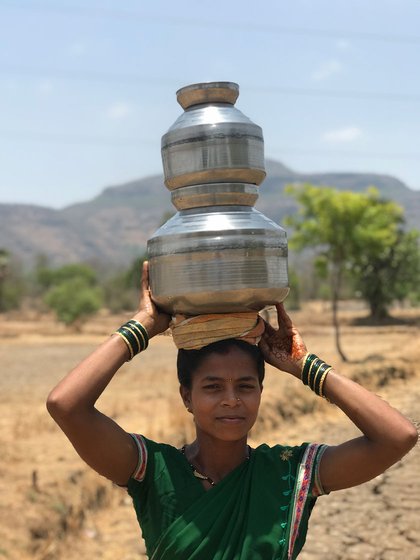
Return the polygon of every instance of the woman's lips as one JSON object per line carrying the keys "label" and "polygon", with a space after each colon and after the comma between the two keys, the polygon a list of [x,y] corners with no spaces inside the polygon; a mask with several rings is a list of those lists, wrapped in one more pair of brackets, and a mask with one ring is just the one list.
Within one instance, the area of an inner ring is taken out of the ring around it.
{"label": "woman's lips", "polygon": [[224,416],[222,417],[217,417],[217,421],[218,420],[225,423],[234,424],[239,423],[244,421],[245,419],[244,417],[236,416]]}

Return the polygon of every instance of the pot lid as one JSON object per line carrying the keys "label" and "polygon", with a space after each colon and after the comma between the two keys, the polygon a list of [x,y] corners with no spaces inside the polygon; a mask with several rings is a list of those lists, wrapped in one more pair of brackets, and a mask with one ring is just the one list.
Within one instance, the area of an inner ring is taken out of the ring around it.
{"label": "pot lid", "polygon": [[195,105],[207,103],[228,103],[233,105],[236,101],[239,95],[239,85],[233,82],[222,82],[209,82],[192,84],[179,89],[176,94],[177,96],[177,100],[184,110]]}

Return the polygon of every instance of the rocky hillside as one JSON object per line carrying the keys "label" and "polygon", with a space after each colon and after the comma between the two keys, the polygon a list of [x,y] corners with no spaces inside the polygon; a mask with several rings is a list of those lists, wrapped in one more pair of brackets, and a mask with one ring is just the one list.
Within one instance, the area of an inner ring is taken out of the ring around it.
{"label": "rocky hillside", "polygon": [[[111,264],[126,264],[144,251],[147,240],[160,224],[166,212],[175,211],[170,201],[170,192],[164,187],[162,175],[145,178],[121,185],[105,188],[102,193],[90,201],[72,205],[60,210],[37,206],[17,204],[0,204],[0,247],[7,249],[30,267],[36,255],[45,254],[56,264],[78,261],[89,261]],[[292,199],[284,195],[284,186],[289,183],[302,182],[331,186],[344,190],[363,191],[369,186],[375,185],[384,196],[397,202],[405,209],[407,221],[410,227],[420,227],[420,191],[413,191],[396,178],[384,175],[349,173],[328,173],[304,174],[293,171],[277,161],[269,160],[265,163],[267,167],[267,177],[262,185],[256,208],[278,223],[282,223],[285,215],[294,212],[296,208]]]}

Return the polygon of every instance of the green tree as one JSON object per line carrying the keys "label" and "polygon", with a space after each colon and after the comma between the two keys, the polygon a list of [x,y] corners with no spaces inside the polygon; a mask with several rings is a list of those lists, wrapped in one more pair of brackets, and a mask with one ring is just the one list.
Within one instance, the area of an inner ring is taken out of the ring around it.
{"label": "green tree", "polygon": [[103,301],[103,294],[100,287],[89,285],[83,277],[75,277],[64,280],[57,284],[48,291],[45,297],[45,302],[50,308],[54,310],[59,320],[67,325],[73,325],[79,328],[82,322],[89,316],[95,313],[101,308]]}
{"label": "green tree", "polygon": [[396,231],[394,243],[383,246],[381,251],[372,251],[370,246],[361,254],[354,264],[353,273],[355,277],[355,286],[369,305],[371,318],[378,323],[389,317],[389,307],[394,300],[401,301],[408,299],[415,301],[420,293],[418,281],[420,274],[419,232],[414,230],[406,231],[401,227]]}
{"label": "green tree", "polygon": [[291,267],[289,267],[288,275],[289,279],[289,283],[290,291],[285,303],[287,310],[300,310],[300,286],[299,277],[295,269]]}
{"label": "green tree", "polygon": [[128,269],[119,272],[108,277],[103,283],[105,303],[108,309],[112,312],[118,312],[124,310],[133,310],[138,303],[140,288],[142,265],[148,256],[144,254],[132,262]]}
{"label": "green tree", "polygon": [[37,278],[44,294],[44,301],[48,307],[54,310],[59,320],[67,325],[74,325],[77,329],[86,318],[99,310],[103,303],[103,289],[98,285],[97,274],[89,265],[76,263],[65,265],[59,268],[53,269],[49,268],[47,264],[43,263],[37,271]]}
{"label": "green tree", "polygon": [[80,263],[67,264],[58,268],[52,268],[48,266],[48,262],[41,256],[37,264],[36,271],[36,280],[42,291],[46,291],[51,287],[62,282],[77,278],[83,279],[87,285],[93,286],[97,284],[97,275],[95,271],[92,267],[86,264]]}
{"label": "green tree", "polygon": [[0,249],[0,312],[4,312],[13,309],[18,309],[25,294],[26,288],[25,282],[20,263],[19,263],[7,249]]}
{"label": "green tree", "polygon": [[[309,246],[317,251],[316,269],[330,280],[331,297],[336,347],[343,360],[347,360],[341,346],[338,316],[338,302],[340,298],[343,281],[349,274],[353,276],[363,296],[368,300],[372,290],[361,289],[367,286],[367,276],[365,282],[361,282],[361,272],[366,270],[366,263],[383,257],[387,251],[398,245],[403,222],[403,211],[396,203],[381,199],[377,190],[372,188],[368,189],[366,193],[356,193],[336,190],[328,187],[317,187],[309,184],[288,186],[286,192],[295,198],[299,204],[299,212],[293,216],[289,216],[286,222],[295,229],[290,244],[299,251]],[[368,281],[372,283],[376,281],[375,274],[371,274]]]}
{"label": "green tree", "polygon": [[5,288],[6,282],[9,272],[10,260],[10,256],[9,252],[5,249],[0,249],[0,312],[5,310],[6,308]]}

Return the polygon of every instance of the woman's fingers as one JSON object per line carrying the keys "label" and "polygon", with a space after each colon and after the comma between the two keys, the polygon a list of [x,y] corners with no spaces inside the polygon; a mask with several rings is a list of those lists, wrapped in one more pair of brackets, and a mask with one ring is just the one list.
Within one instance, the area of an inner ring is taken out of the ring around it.
{"label": "woman's fingers", "polygon": [[275,335],[277,332],[268,322],[264,321],[265,325],[265,327],[263,335],[262,334],[263,339],[269,338],[271,336]]}
{"label": "woman's fingers", "polygon": [[142,267],[142,272],[141,287],[143,292],[147,291],[148,293],[149,289],[149,265],[148,261],[144,261]]}
{"label": "woman's fingers", "polygon": [[279,326],[283,325],[287,328],[292,328],[293,324],[291,320],[284,307],[283,303],[277,303],[276,305],[278,320]]}
{"label": "woman's fingers", "polygon": [[154,312],[154,306],[150,295],[149,274],[149,265],[148,261],[144,261],[142,266],[141,289],[139,307],[139,309],[143,309],[147,311],[152,316]]}
{"label": "woman's fingers", "polygon": [[265,339],[263,338],[262,337],[259,343],[259,347],[265,359],[268,360],[270,355],[270,349]]}

